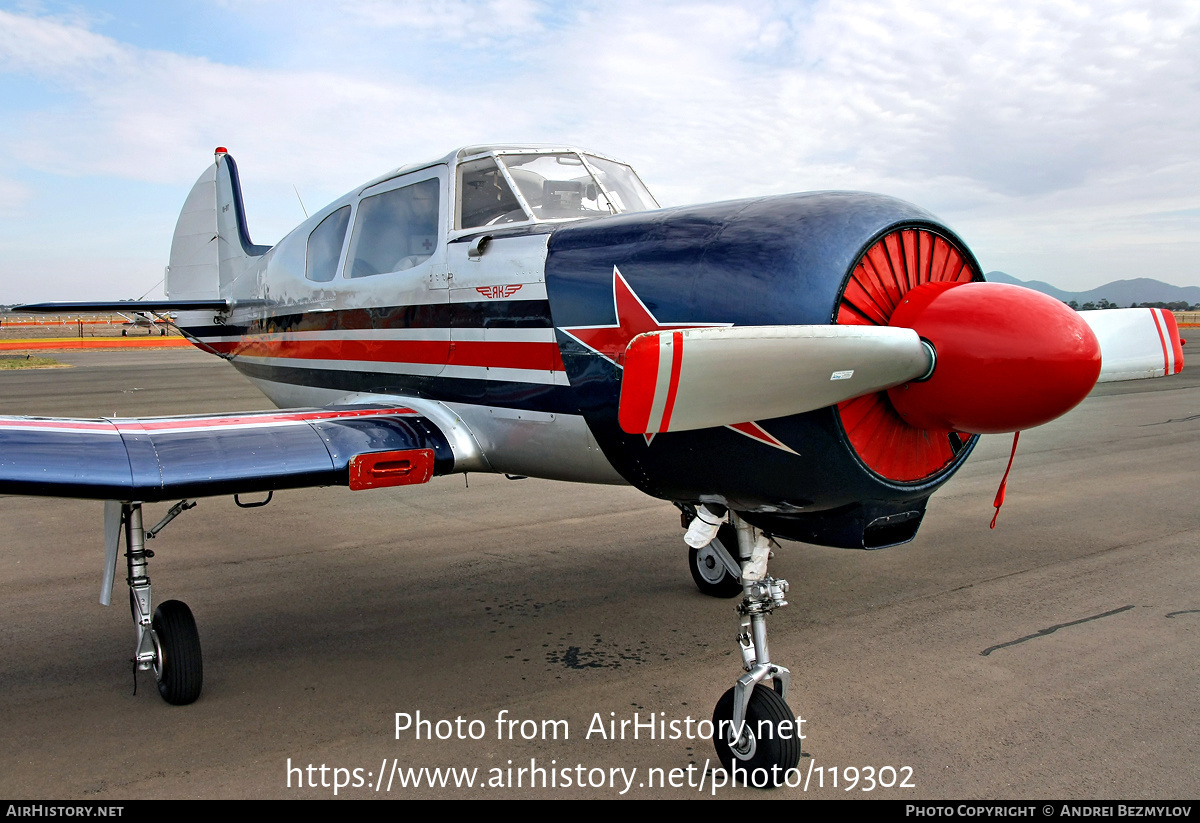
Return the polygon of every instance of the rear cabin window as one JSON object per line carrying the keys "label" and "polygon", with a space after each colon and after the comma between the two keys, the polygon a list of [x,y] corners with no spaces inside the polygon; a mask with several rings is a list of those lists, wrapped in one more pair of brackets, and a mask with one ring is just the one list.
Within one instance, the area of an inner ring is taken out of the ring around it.
{"label": "rear cabin window", "polygon": [[319,282],[326,282],[334,279],[339,261],[351,211],[350,206],[344,206],[327,216],[311,233],[308,240],[306,254],[305,275],[308,279]]}
{"label": "rear cabin window", "polygon": [[353,235],[348,253],[345,276],[353,278],[406,270],[418,265],[431,257],[438,243],[438,222],[440,183],[438,179],[430,179],[362,199],[359,204]]}

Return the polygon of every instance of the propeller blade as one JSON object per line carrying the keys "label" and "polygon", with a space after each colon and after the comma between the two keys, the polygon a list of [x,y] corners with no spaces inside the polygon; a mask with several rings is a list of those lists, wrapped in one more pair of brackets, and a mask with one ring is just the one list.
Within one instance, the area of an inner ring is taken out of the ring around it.
{"label": "propeller blade", "polygon": [[626,351],[619,409],[619,424],[626,433],[641,434],[692,430],[785,416],[818,409],[919,378],[929,373],[933,358],[916,333],[908,329],[871,326],[806,326],[721,327],[649,332],[633,338]]}
{"label": "propeller blade", "polygon": [[1137,308],[1088,311],[1080,312],[1079,316],[1087,323],[1099,341],[1102,363],[1098,382],[1109,382],[1166,376],[1180,372],[1185,364],[1177,325],[1172,311],[1160,309]]}

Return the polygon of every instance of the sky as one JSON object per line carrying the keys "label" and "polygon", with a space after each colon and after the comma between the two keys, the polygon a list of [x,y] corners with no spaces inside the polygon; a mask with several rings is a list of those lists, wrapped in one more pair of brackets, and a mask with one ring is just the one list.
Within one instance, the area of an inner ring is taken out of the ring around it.
{"label": "sky", "polygon": [[0,303],[158,297],[175,221],[191,185],[222,145],[238,160],[253,242],[273,244],[323,204],[393,167],[440,157],[461,145],[495,142],[567,143],[613,155],[631,163],[664,206],[796,191],[850,189],[892,194],[930,210],[965,239],[984,268],[1078,292],[1118,279],[1150,277],[1179,285],[1200,285],[1200,2],[1018,0],[947,4],[893,0],[818,2],[443,0],[431,2],[237,0],[61,3],[0,1],[0,260]]}

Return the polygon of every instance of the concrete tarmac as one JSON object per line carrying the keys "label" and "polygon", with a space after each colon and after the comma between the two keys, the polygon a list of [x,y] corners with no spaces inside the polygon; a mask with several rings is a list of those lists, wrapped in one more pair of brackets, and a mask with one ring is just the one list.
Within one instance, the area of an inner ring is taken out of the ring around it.
{"label": "concrete tarmac", "polygon": [[[963,470],[934,497],[914,543],[873,553],[784,543],[770,569],[791,582],[790,605],[769,619],[771,655],[795,673],[789,704],[804,720],[803,786],[766,791],[723,785],[709,739],[695,739],[696,726],[740,673],[733,602],[705,598],[690,582],[676,509],[633,490],[476,475],[440,478],[425,486],[365,492],[325,489],[281,492],[265,509],[241,510],[228,498],[203,499],[151,542],[154,600],[184,599],[196,614],[204,652],[204,694],[188,708],[165,705],[145,673],[133,695],[133,628],[119,586],[110,609],[97,604],[103,558],[101,502],[0,497],[0,797],[42,799],[333,797],[361,798],[445,797],[1001,798],[1183,798],[1200,796],[1200,687],[1194,672],[1200,652],[1200,365],[1173,378],[1102,387],[1066,418],[1023,434],[997,528],[987,529],[1012,439],[987,436]],[[225,364],[196,351],[64,353],[74,369],[0,373],[0,413],[69,416],[154,415],[266,408],[266,398]],[[474,769],[474,786],[428,786],[420,768]],[[396,733],[397,712],[429,724]],[[412,767],[422,786],[400,786]],[[152,524],[166,504],[146,507]],[[373,786],[384,770],[392,785]]]}

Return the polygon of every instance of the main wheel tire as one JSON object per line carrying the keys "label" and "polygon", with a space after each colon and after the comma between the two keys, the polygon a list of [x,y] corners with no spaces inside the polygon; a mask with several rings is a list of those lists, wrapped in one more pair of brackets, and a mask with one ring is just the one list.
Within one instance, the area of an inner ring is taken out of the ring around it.
{"label": "main wheel tire", "polygon": [[194,618],[188,606],[181,601],[171,600],[160,604],[154,612],[152,627],[158,640],[157,647],[158,655],[154,668],[160,694],[165,701],[174,705],[186,705],[195,701],[200,695],[203,678],[202,656],[199,636]]}
{"label": "main wheel tire", "polygon": [[771,688],[758,683],[753,692],[747,709],[745,726],[742,737],[733,741],[732,724],[735,689],[731,688],[719,700],[713,714],[714,744],[718,758],[734,780],[739,779],[756,788],[775,787],[783,785],[789,772],[798,765],[802,751],[795,717],[785,701]]}
{"label": "main wheel tire", "polygon": [[712,543],[699,549],[689,549],[689,567],[692,576],[699,590],[709,596],[728,599],[742,595],[742,583],[729,572],[721,558],[713,550],[713,544],[719,541],[722,547],[733,557],[737,557],[737,530],[729,523],[722,525]]}

